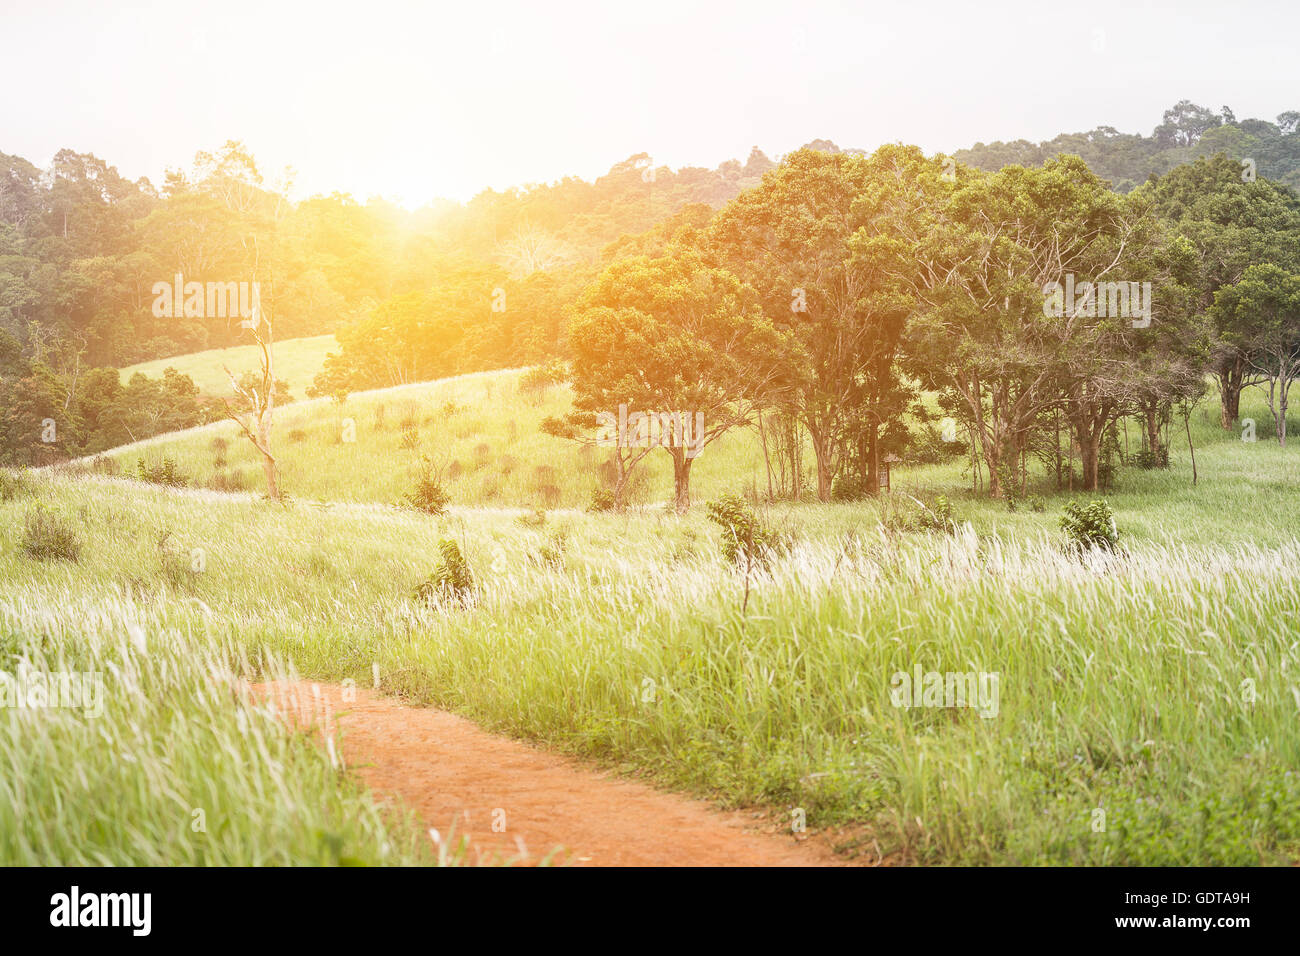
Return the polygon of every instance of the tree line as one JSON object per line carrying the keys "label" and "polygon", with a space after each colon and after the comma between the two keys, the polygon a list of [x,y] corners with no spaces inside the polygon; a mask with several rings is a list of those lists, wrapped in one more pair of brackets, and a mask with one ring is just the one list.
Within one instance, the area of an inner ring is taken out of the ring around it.
{"label": "tree line", "polygon": [[[1042,461],[1059,483],[1094,491],[1108,480],[1108,446],[1124,418],[1142,422],[1143,462],[1167,466],[1170,419],[1186,421],[1212,376],[1219,384],[1223,428],[1234,428],[1243,387],[1266,385],[1278,440],[1285,444],[1286,393],[1300,368],[1300,199],[1286,185],[1244,174],[1242,163],[1221,153],[1177,168],[1124,195],[1116,192],[1079,157],[1062,155],[1033,168],[1013,165],[989,172],[892,144],[869,155],[800,149],[701,225],[682,230],[661,250],[614,262],[581,294],[569,333],[573,411],[545,425],[553,435],[590,441],[600,416],[622,405],[656,414],[704,412],[707,434],[690,437],[707,445],[732,427],[757,427],[771,474],[774,458],[792,477],[789,494],[801,496],[798,448],[811,449],[819,498],[878,492],[883,461],[916,439],[905,419],[934,420],[918,400],[923,390],[937,394],[941,410],[962,437],[993,498],[1024,493],[1030,460]],[[677,508],[688,508],[691,462],[672,433],[619,436],[619,504],[625,475],[654,446],[673,455]]]}

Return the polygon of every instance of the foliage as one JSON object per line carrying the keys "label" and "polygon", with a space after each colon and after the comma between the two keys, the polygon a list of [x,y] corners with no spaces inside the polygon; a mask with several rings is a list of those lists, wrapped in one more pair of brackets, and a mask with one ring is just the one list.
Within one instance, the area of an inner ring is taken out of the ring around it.
{"label": "foliage", "polygon": [[1092,550],[1111,551],[1117,549],[1119,536],[1112,510],[1105,500],[1095,500],[1084,506],[1077,501],[1066,502],[1063,515],[1059,519],[1061,528],[1066,533],[1070,548],[1081,553]]}
{"label": "foliage", "polygon": [[788,546],[785,537],[762,520],[747,501],[737,494],[727,494],[709,503],[707,507],[707,518],[722,528],[721,547],[723,555],[730,563],[743,567],[767,564],[773,556]]}
{"label": "foliage", "polygon": [[448,539],[442,539],[437,546],[442,559],[429,577],[418,585],[415,592],[416,599],[425,603],[439,600],[455,604],[470,604],[473,600],[475,586],[472,572],[457,543]]}

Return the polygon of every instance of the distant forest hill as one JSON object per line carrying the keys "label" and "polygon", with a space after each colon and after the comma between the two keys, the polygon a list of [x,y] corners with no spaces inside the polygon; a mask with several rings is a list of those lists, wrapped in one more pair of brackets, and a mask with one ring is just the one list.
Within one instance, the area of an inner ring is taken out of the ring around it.
{"label": "distant forest hill", "polygon": [[[658,252],[679,236],[703,227],[721,207],[754,185],[781,160],[754,147],[745,161],[731,159],[713,168],[659,166],[646,153],[630,156],[590,183],[575,177],[499,191],[487,189],[468,202],[436,201],[416,211],[338,193],[289,202],[283,187],[268,181],[244,145],[232,141],[213,153],[199,152],[189,170],[169,170],[160,186],[142,178],[131,182],[95,155],[61,150],[47,169],[0,152],[0,385],[37,364],[74,377],[82,367],[115,367],[242,342],[239,318],[168,309],[155,315],[153,288],[181,274],[185,282],[224,283],[256,279],[273,302],[279,339],[354,330],[368,336],[370,318],[385,326],[385,310],[425,309],[432,298],[463,312],[462,297],[481,305],[483,287],[509,289],[509,312],[489,318],[496,332],[459,352],[472,367],[540,361],[564,350],[565,311],[605,264],[623,256]],[[1043,142],[981,143],[952,155],[963,164],[991,171],[1011,163],[1036,166],[1060,153],[1078,154],[1120,193],[1203,155],[1223,152],[1240,161],[1252,160],[1257,176],[1300,189],[1300,111],[1286,111],[1274,122],[1237,118],[1227,106],[1216,112],[1184,100],[1167,111],[1151,136],[1121,133],[1108,126]],[[830,140],[813,140],[807,148],[847,153]]]}
{"label": "distant forest hill", "polygon": [[1253,160],[1256,174],[1300,190],[1300,111],[1290,110],[1279,115],[1274,122],[1255,118],[1238,119],[1232,109],[1225,105],[1218,113],[1184,99],[1167,111],[1150,136],[1124,133],[1106,125],[1087,132],[1063,133],[1048,141],[1036,144],[1026,141],[981,143],[953,154],[955,161],[992,172],[1008,165],[1036,166],[1061,153],[1083,157],[1093,171],[1110,182],[1116,191],[1127,193],[1153,175],[1163,175],[1179,165],[1222,152],[1240,161]]}

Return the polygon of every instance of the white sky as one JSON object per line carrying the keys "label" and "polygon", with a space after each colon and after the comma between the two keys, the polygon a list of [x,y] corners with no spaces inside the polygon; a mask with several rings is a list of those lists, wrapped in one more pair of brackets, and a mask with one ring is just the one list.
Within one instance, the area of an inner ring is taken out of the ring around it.
{"label": "white sky", "polygon": [[339,190],[418,206],[436,196],[465,200],[479,191],[576,175],[591,179],[635,152],[649,152],[657,164],[715,166],[758,145],[773,157],[818,137],[865,149],[898,139],[938,153],[998,139],[1043,139],[1104,124],[1147,135],[1179,98],[1270,120],[1285,109],[1300,109],[1300,3],[1290,0],[1148,2],[1103,0],[1052,10],[1051,1],[917,0],[900,3],[779,2],[500,0],[412,3],[378,0],[296,3],[267,0],[180,4],[59,0],[0,0],[0,41],[6,74],[0,106],[0,149],[45,167],[60,147],[93,152],[131,179],[145,175],[160,185],[164,168],[189,165],[196,151],[243,139],[271,180],[288,164],[296,168],[296,196]]}

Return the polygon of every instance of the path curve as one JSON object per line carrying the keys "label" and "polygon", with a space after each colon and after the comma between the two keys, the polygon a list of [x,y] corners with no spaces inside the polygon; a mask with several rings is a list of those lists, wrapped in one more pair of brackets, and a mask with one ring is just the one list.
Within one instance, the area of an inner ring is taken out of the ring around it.
{"label": "path curve", "polygon": [[535,865],[553,852],[552,862],[584,866],[832,866],[848,862],[818,840],[763,829],[763,819],[719,810],[706,803],[597,770],[577,760],[484,731],[466,719],[432,708],[411,706],[361,688],[350,688],[347,703],[341,685],[302,681],[252,685],[256,696],[273,704],[295,726],[313,726],[341,738],[342,759],[380,797],[397,795],[440,835],[470,836],[470,862],[497,859]]}

